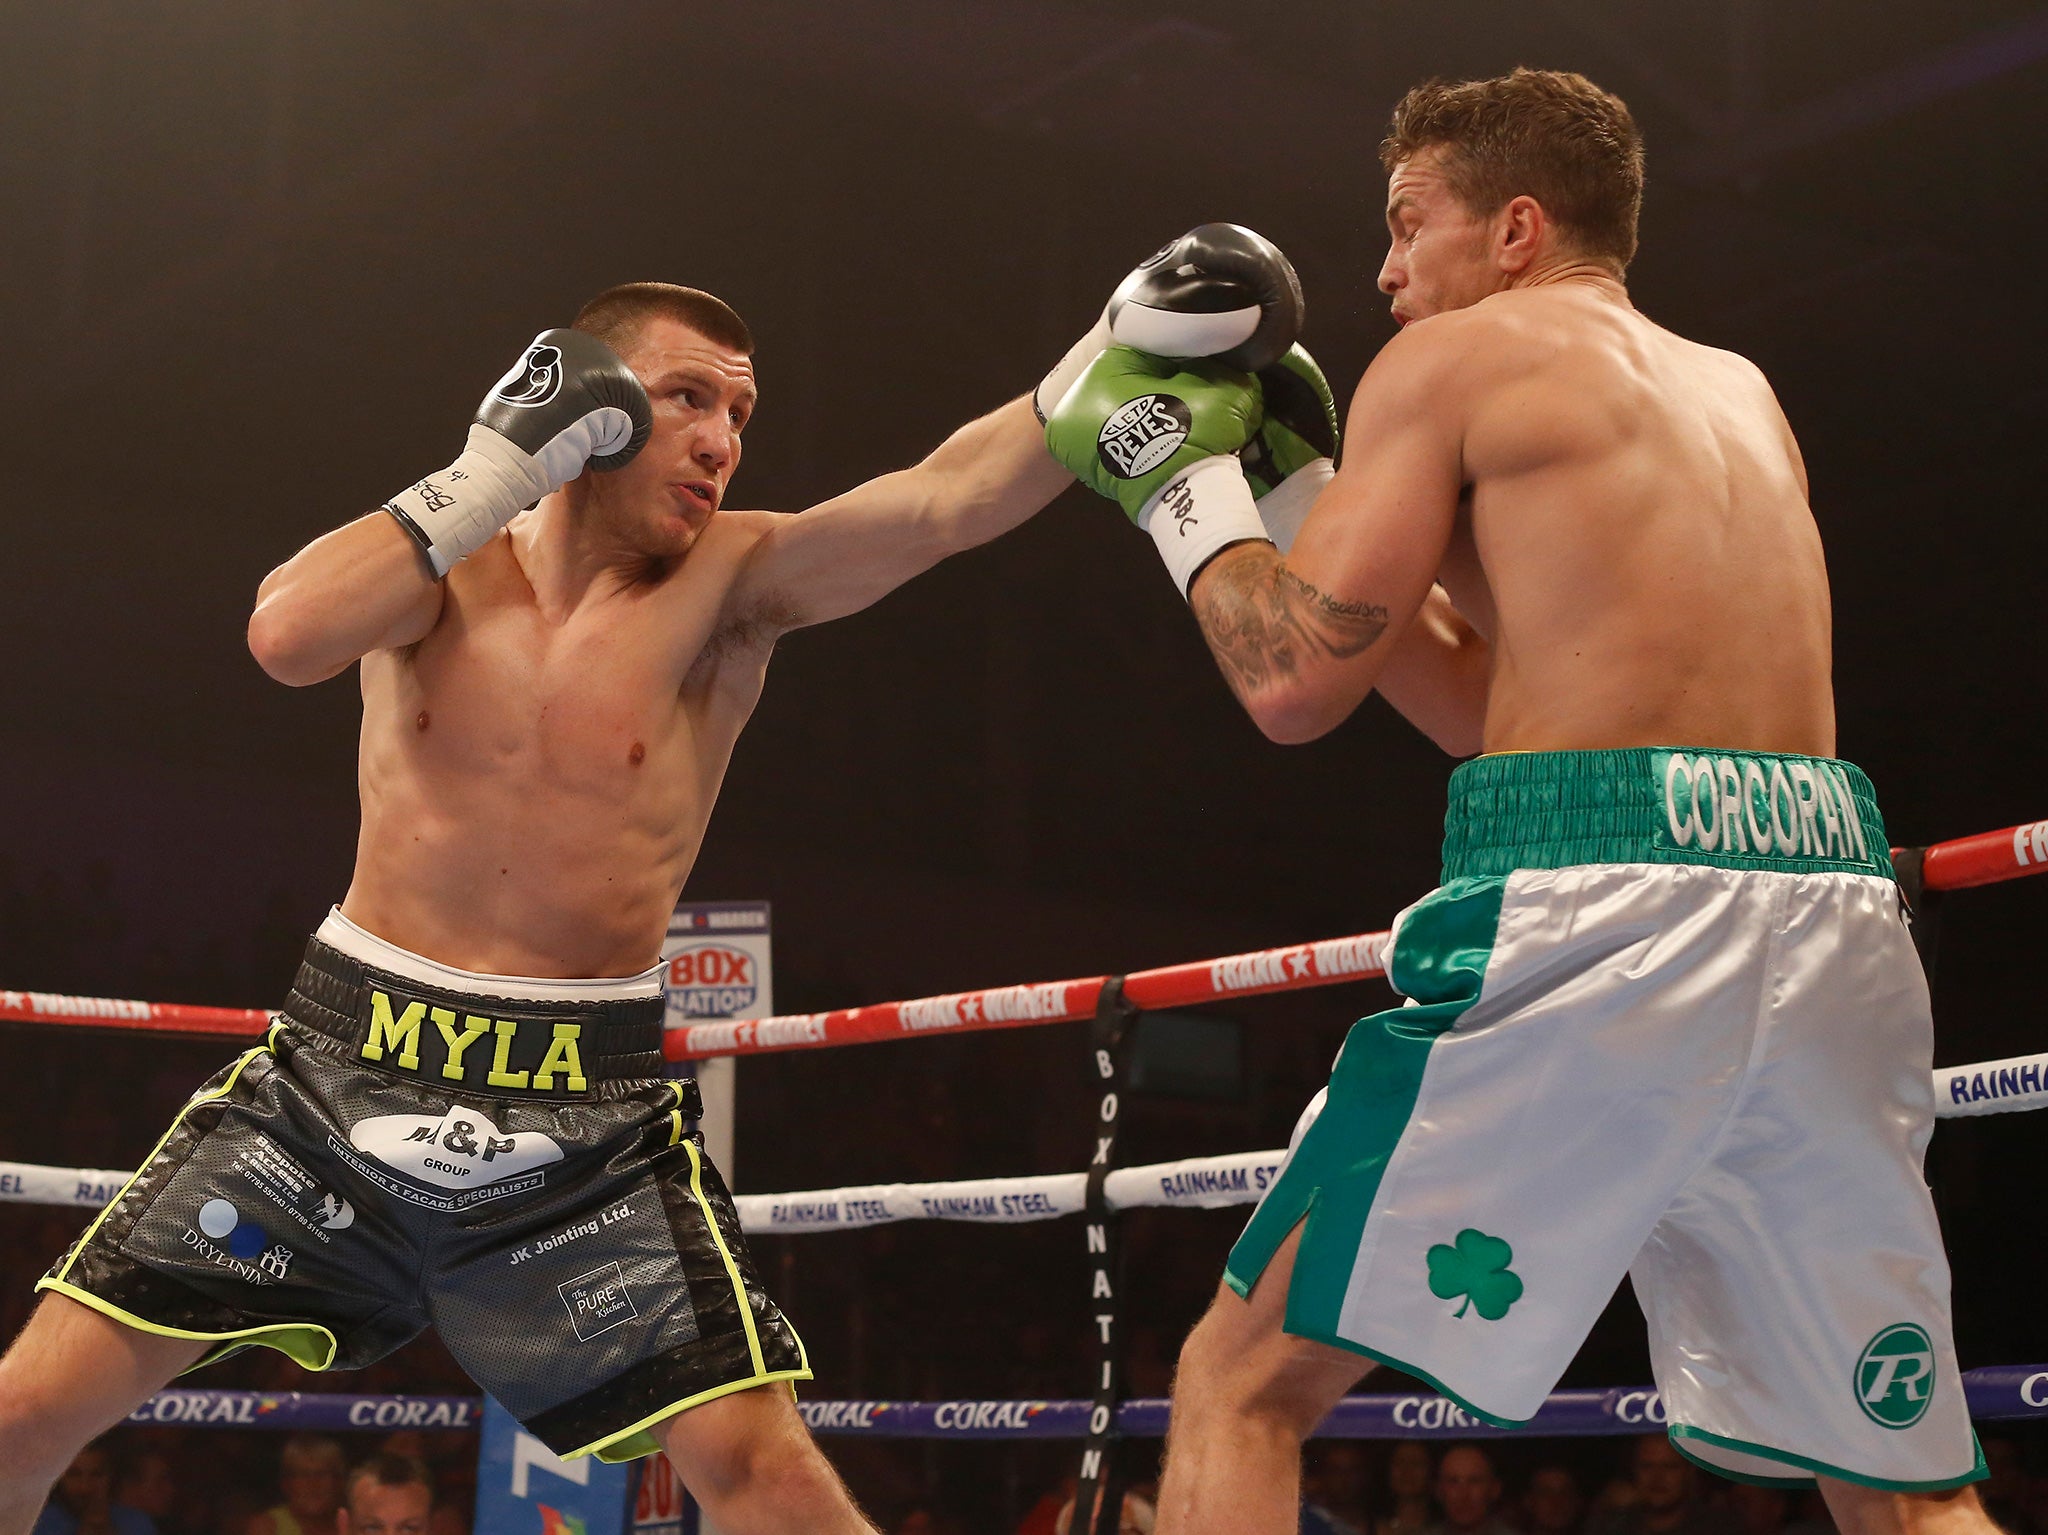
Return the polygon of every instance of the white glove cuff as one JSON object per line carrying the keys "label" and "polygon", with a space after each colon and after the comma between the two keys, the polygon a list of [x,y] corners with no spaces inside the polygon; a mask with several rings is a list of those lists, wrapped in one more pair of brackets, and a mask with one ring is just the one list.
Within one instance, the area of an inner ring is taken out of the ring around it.
{"label": "white glove cuff", "polygon": [[1325,456],[1312,461],[1284,479],[1281,484],[1257,501],[1257,510],[1268,535],[1282,555],[1289,552],[1302,524],[1323,488],[1334,478],[1334,462]]}
{"label": "white glove cuff", "polygon": [[1230,544],[1251,540],[1265,541],[1268,536],[1239,461],[1234,454],[1221,454],[1196,462],[1161,488],[1141,509],[1136,522],[1152,536],[1178,589],[1185,598],[1194,577],[1212,556]]}
{"label": "white glove cuff", "polygon": [[471,425],[465,450],[448,468],[420,480],[383,506],[419,544],[439,580],[456,563],[487,543],[499,529],[554,488],[543,465],[488,426]]}
{"label": "white glove cuff", "polygon": [[1040,423],[1044,424],[1084,370],[1114,342],[1106,307],[1093,326],[1042,379],[1033,394],[1033,404]]}

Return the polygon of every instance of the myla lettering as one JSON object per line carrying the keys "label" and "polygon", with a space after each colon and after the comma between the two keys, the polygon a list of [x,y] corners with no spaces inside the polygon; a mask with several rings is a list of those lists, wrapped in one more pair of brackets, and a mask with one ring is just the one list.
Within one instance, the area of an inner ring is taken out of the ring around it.
{"label": "myla lettering", "polygon": [[[368,1019],[359,1053],[362,1058],[477,1089],[505,1091],[584,1091],[588,1085],[580,1052],[582,1024],[541,1019],[510,1020],[463,1013],[416,999],[397,999],[382,989],[368,991]],[[547,1042],[536,1065],[515,1070],[515,1062],[532,1060],[534,1049],[543,1038]],[[488,1034],[494,1040],[488,1052],[473,1048]],[[430,1019],[434,1027],[430,1035],[423,1027]],[[422,1065],[423,1043],[430,1060]]]}

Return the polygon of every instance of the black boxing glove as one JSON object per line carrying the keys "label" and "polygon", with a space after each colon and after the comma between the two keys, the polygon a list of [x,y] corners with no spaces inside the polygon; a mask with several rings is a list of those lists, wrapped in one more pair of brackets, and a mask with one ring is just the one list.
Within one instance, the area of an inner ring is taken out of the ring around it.
{"label": "black boxing glove", "polygon": [[1255,373],[1278,362],[1300,336],[1304,311],[1299,279],[1285,256],[1270,241],[1241,225],[1217,223],[1202,225],[1164,246],[1122,280],[1093,328],[1047,374],[1034,393],[1034,407],[1044,423],[1084,370],[1112,343],[1123,344],[1165,359],[1210,359],[1239,371]]}
{"label": "black boxing glove", "polygon": [[463,452],[448,468],[421,480],[383,506],[424,550],[436,578],[484,544],[519,512],[590,468],[606,472],[625,466],[646,442],[652,427],[652,409],[640,381],[610,348],[594,337],[568,328],[543,331],[479,405]]}
{"label": "black boxing glove", "polygon": [[1112,296],[1106,315],[1116,342],[1171,359],[1204,358],[1253,374],[1276,363],[1300,337],[1305,310],[1299,280],[1290,262],[1272,242],[1242,226],[1225,222],[1201,225],[1170,243],[1130,274]]}

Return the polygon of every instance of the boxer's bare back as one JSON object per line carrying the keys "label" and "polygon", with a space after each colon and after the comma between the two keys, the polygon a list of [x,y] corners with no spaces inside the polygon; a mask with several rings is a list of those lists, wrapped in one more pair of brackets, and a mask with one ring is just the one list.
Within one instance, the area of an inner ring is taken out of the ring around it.
{"label": "boxer's bare back", "polygon": [[648,389],[656,423],[646,447],[621,471],[587,474],[546,499],[436,584],[408,536],[380,512],[317,540],[266,579],[251,627],[251,648],[280,681],[314,682],[362,659],[361,835],[344,914],[386,940],[459,968],[507,975],[582,977],[634,974],[655,961],[669,911],[695,857],[735,741],[758,699],[778,635],[860,609],[953,551],[982,542],[1021,522],[1071,481],[1046,453],[1028,401],[1017,401],[963,428],[918,466],[872,481],[800,515],[719,510],[755,397],[749,358],[658,317],[623,356]]}
{"label": "boxer's bare back", "polygon": [[1761,371],[1740,357],[1678,338],[1635,311],[1620,280],[1551,243],[1506,286],[1488,247],[1424,155],[1396,170],[1390,189],[1391,250],[1381,281],[1404,328],[1369,369],[1352,404],[1345,460],[1284,563],[1264,545],[1227,550],[1197,581],[1193,604],[1228,678],[1271,734],[1301,740],[1333,727],[1373,688],[1454,752],[1688,745],[1827,755],[1834,751],[1829,588],[1797,444]]}

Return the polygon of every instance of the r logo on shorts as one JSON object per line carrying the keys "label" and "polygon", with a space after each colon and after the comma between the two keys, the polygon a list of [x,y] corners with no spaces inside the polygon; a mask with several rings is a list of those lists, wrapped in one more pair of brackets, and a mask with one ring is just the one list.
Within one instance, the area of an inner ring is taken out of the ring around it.
{"label": "r logo on shorts", "polygon": [[1862,1410],[1874,1421],[1887,1428],[1904,1429],[1919,1421],[1932,1401],[1935,1372],[1934,1348],[1927,1331],[1913,1323],[1899,1323],[1883,1329],[1865,1346],[1856,1368],[1856,1390]]}

